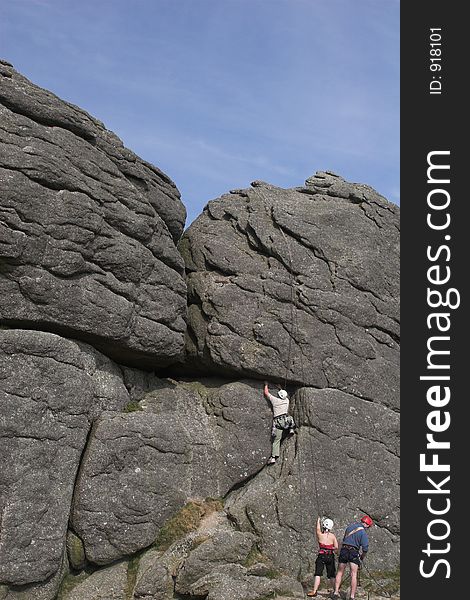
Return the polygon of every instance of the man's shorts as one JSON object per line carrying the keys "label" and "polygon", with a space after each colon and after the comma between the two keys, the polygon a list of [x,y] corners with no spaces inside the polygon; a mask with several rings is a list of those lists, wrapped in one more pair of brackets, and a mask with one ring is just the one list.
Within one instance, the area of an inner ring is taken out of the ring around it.
{"label": "man's shorts", "polygon": [[327,575],[329,579],[335,578],[336,574],[335,561],[335,557],[333,553],[329,554],[323,553],[318,555],[315,564],[315,576],[322,576],[325,567],[326,567]]}
{"label": "man's shorts", "polygon": [[360,566],[359,551],[358,549],[352,547],[348,547],[342,546],[339,556],[339,562],[344,564],[349,563],[353,563]]}

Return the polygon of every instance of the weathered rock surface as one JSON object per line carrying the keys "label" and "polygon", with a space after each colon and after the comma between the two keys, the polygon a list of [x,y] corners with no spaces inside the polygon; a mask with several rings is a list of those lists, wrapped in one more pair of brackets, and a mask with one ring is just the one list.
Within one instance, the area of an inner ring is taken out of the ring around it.
{"label": "weathered rock surface", "polygon": [[[245,561],[252,550],[255,542],[255,536],[249,533],[245,533],[224,528],[202,543],[194,549],[186,560],[177,578],[176,590],[180,593],[185,594],[192,593],[193,586],[202,578],[217,570],[222,566],[226,564],[241,564]],[[204,593],[208,593],[207,589]]]}
{"label": "weathered rock surface", "polygon": [[104,569],[99,570],[93,573],[82,582],[77,585],[69,592],[62,595],[60,600],[126,600],[126,595],[128,583],[127,572],[128,574],[128,566],[127,562],[121,562]]}
{"label": "weathered rock surface", "polygon": [[136,584],[133,591],[133,598],[141,600],[166,600],[174,595],[174,583],[173,576],[177,570],[176,566],[180,561],[179,557],[174,560],[168,558],[160,561],[163,553],[155,550],[150,550],[144,554],[139,563],[139,567],[136,579]]}
{"label": "weathered rock surface", "polygon": [[19,586],[6,586],[0,584],[0,600],[56,600],[62,582],[68,571],[68,565],[65,555],[59,568],[55,574],[45,581]]}
{"label": "weathered rock surface", "polygon": [[235,191],[209,203],[200,217],[190,226],[179,245],[188,270],[189,316],[188,356],[196,368],[210,372],[227,372],[244,376],[268,377],[319,387],[336,388],[392,406],[397,405],[399,315],[398,310],[398,272],[399,230],[398,209],[367,186],[351,184],[332,174],[320,173],[306,181],[306,187],[286,190],[256,181],[251,189]]}
{"label": "weathered rock surface", "polygon": [[272,596],[279,597],[283,594],[290,598],[303,598],[303,592],[300,583],[291,578],[272,570],[268,564],[255,561],[262,558],[257,549],[257,536],[251,533],[237,531],[227,520],[225,516],[219,514],[214,520],[214,515],[203,521],[198,529],[175,543],[166,552],[150,551],[143,556],[140,562],[134,593],[134,600],[169,600],[173,598],[206,598],[214,600],[260,600]]}
{"label": "weathered rock surface", "polygon": [[69,530],[66,537],[66,545],[67,555],[70,567],[75,571],[79,571],[85,568],[87,562],[83,544],[82,540],[76,535],[73,531]]}
{"label": "weathered rock surface", "polygon": [[138,412],[126,414],[104,414],[96,423],[82,463],[76,486],[72,522],[73,528],[83,541],[87,560],[97,564],[105,564],[149,546],[155,539],[158,531],[165,521],[185,503],[186,497],[185,485],[189,476],[189,449],[188,438],[183,429],[164,417]]}
{"label": "weathered rock surface", "polygon": [[[303,597],[301,582],[311,581],[315,553],[314,525],[318,513],[332,516],[339,540],[345,525],[366,512],[374,519],[368,565],[376,571],[397,567],[399,531],[398,455],[399,293],[398,286],[399,210],[366,185],[352,184],[331,173],[316,173],[302,187],[284,190],[259,181],[210,203],[180,241],[185,215],[176,186],[161,171],[137,157],[95,118],[34,85],[0,60],[0,295],[0,528],[0,600],[172,600],[262,600],[274,596],[284,600]],[[288,388],[298,432],[282,443],[280,462],[265,467],[270,451],[271,408],[262,395],[263,378]],[[203,520],[193,529],[192,510]],[[186,315],[186,283],[190,293]]]}
{"label": "weathered rock surface", "polygon": [[0,330],[0,406],[0,503],[1,525],[0,548],[0,581],[7,584],[20,585],[46,580],[58,571],[64,553],[66,532],[76,475],[92,421],[103,409],[120,410],[128,401],[128,395],[116,366],[93,349],[49,333],[15,330]]}
{"label": "weathered rock surface", "polygon": [[120,140],[84,111],[35,86],[5,63],[0,63],[0,182],[2,192],[0,218],[1,244],[0,293],[4,299],[0,311],[0,320],[10,325],[51,331],[88,341],[105,353],[121,362],[150,367],[171,363],[180,358],[184,341],[186,297],[182,260],[174,243],[182,233],[185,211],[175,185],[159,170],[141,160],[123,146]]}
{"label": "weathered rock surface", "polygon": [[154,380],[152,385],[153,390],[143,394],[142,406],[147,411],[163,414],[186,430],[190,439],[192,476],[188,491],[190,497],[225,496],[229,491],[257,473],[264,465],[270,454],[272,411],[262,392],[262,387],[259,382],[247,380],[228,382],[221,379],[207,379],[189,382],[170,380]]}
{"label": "weathered rock surface", "polygon": [[249,575],[246,569],[237,564],[224,564],[197,581],[191,589],[192,598],[205,598],[209,600],[225,600],[229,598],[236,600],[262,600],[272,597],[276,598],[281,596],[292,599],[304,599],[304,593],[301,585],[291,578],[285,577],[274,579]]}
{"label": "weathered rock surface", "polygon": [[152,544],[163,524],[191,498],[221,497],[260,471],[270,453],[270,437],[272,414],[257,382],[206,383],[163,380],[127,368],[125,379],[134,400],[141,400],[140,410],[125,414],[103,413],[94,426],[75,487],[74,505],[71,520],[74,530],[83,542],[87,559],[95,564],[105,564],[131,554]]}
{"label": "weathered rock surface", "polygon": [[294,417],[300,426],[295,439],[284,445],[281,463],[264,470],[242,488],[231,495],[226,505],[230,515],[243,530],[256,532],[261,538],[260,548],[277,566],[304,575],[314,567],[316,543],[314,534],[317,515],[328,515],[334,518],[336,535],[340,541],[345,526],[365,513],[373,518],[376,526],[369,531],[371,548],[367,561],[373,569],[391,569],[396,567],[399,541],[399,420],[397,413],[387,408],[335,390],[314,390],[305,388],[296,393]]}

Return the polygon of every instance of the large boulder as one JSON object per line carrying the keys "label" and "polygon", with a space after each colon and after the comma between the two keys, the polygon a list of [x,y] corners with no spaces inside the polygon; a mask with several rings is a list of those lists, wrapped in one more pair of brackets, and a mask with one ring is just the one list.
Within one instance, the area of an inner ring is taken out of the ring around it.
{"label": "large boulder", "polygon": [[164,365],[180,359],[184,344],[186,289],[183,277],[184,265],[175,245],[182,231],[185,215],[178,190],[167,176],[126,149],[115,135],[81,109],[32,84],[5,62],[0,62],[0,184],[2,191],[0,255],[2,259],[0,274],[0,293],[4,299],[0,309],[0,320],[11,326],[47,330],[87,341],[116,360],[146,368]]}
{"label": "large boulder", "polygon": [[352,184],[330,173],[319,173],[300,188],[282,189],[256,181],[251,189],[236,190],[210,202],[182,238],[179,247],[185,259],[189,296],[187,349],[189,365],[198,370],[274,379],[318,387],[337,388],[365,398],[396,406],[398,393],[399,291],[399,209],[367,186]]}
{"label": "large boulder", "polygon": [[189,594],[194,586],[202,578],[226,564],[243,564],[251,552],[255,542],[255,536],[249,533],[245,533],[224,527],[220,532],[217,532],[207,540],[204,541],[193,550],[185,561],[183,566],[177,578],[176,591],[182,594]]}
{"label": "large boulder", "polygon": [[98,570],[93,573],[88,577],[81,581],[70,590],[60,595],[60,600],[126,600],[128,597],[128,562],[119,562],[107,568]]}
{"label": "large boulder", "polygon": [[304,598],[301,583],[273,568],[259,552],[257,548],[257,536],[253,533],[237,531],[222,512],[204,517],[197,530],[176,541],[164,552],[152,550],[144,554],[139,562],[133,598],[137,600],[169,600],[173,598],[206,598],[210,600],[262,600],[273,597],[286,598]]}
{"label": "large boulder", "polygon": [[196,581],[190,589],[190,595],[186,596],[195,600],[202,598],[209,600],[253,600],[266,600],[270,598],[276,598],[283,600],[303,599],[305,596],[301,584],[294,579],[284,576],[277,578],[264,577],[250,574],[248,570],[239,564],[227,563],[221,565]]}
{"label": "large boulder", "polygon": [[185,382],[163,379],[126,368],[124,376],[135,411],[126,413],[103,413],[92,430],[77,480],[71,520],[73,528],[83,543],[87,559],[93,563],[103,565],[138,551],[152,544],[163,525],[189,500],[223,496],[242,485],[262,469],[270,452],[271,412],[257,381],[225,382],[221,381]]}
{"label": "large boulder", "polygon": [[116,365],[87,345],[71,341],[49,333],[18,330],[0,330],[0,510],[1,516],[0,557],[0,583],[17,586],[46,581],[59,570],[63,560],[67,528],[75,481],[81,458],[93,420],[104,410],[120,411],[129,401],[128,394]]}
{"label": "large boulder", "polygon": [[258,382],[250,380],[230,381],[211,378],[198,381],[154,380],[154,389],[142,395],[142,406],[147,411],[165,415],[175,424],[185,428],[190,439],[192,476],[188,493],[190,497],[224,496],[233,488],[239,487],[262,468],[270,454],[272,411],[262,392],[262,387]]}
{"label": "large boulder", "polygon": [[133,412],[125,414],[104,413],[95,425],[80,470],[76,485],[74,504],[71,519],[73,528],[83,542],[87,559],[96,564],[107,564],[150,545],[155,541],[159,528],[186,502],[186,487],[190,474],[188,437],[183,429],[162,416],[153,415],[142,412]]}

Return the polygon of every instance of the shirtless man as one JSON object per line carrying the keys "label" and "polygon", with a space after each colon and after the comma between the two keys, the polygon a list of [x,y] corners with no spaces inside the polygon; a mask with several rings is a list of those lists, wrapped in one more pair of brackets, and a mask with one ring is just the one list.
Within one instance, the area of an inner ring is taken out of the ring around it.
{"label": "shirtless man", "polygon": [[318,516],[316,528],[316,534],[319,545],[319,550],[315,565],[315,577],[313,589],[306,595],[310,597],[316,597],[322,575],[325,567],[326,567],[327,576],[333,588],[334,589],[336,571],[335,564],[335,555],[338,551],[338,544],[336,536],[331,532],[333,525],[333,521],[327,517],[321,522]]}

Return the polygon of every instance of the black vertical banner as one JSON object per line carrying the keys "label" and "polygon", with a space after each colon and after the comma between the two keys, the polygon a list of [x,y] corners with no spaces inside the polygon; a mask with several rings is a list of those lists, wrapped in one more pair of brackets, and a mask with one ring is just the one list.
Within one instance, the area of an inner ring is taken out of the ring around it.
{"label": "black vertical banner", "polygon": [[467,317],[468,279],[469,199],[464,189],[464,180],[467,176],[465,141],[470,123],[463,106],[468,104],[466,93],[467,26],[462,3],[429,0],[419,5],[411,2],[401,4],[401,223],[402,227],[401,284],[402,321],[401,414],[402,453],[401,466],[402,497],[401,510],[401,599],[462,597],[468,595],[470,572],[464,569],[465,552],[464,541],[469,540],[469,516],[463,512],[469,503],[468,446],[470,439],[470,419],[466,420],[468,391],[464,377],[469,350],[466,344],[470,329]]}

